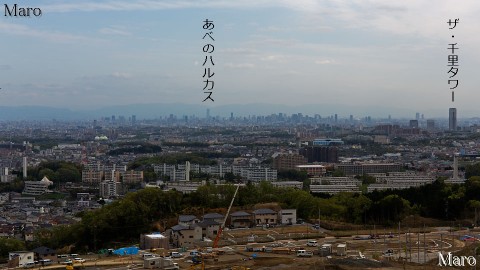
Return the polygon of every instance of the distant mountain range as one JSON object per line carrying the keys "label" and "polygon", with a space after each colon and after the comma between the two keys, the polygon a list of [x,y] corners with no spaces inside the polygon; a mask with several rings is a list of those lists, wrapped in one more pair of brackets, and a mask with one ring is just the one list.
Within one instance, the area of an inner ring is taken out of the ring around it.
{"label": "distant mountain range", "polygon": [[[297,105],[293,106],[276,104],[237,104],[214,106],[209,107],[199,104],[190,104],[170,103],[168,104],[138,104],[111,106],[107,106],[99,109],[83,110],[75,110],[64,108],[60,108],[37,106],[0,106],[0,120],[80,120],[99,119],[100,117],[123,116],[128,119],[131,115],[136,115],[137,119],[153,119],[172,114],[178,117],[195,115],[200,118],[206,117],[207,109],[210,109],[210,116],[230,117],[231,112],[235,117],[239,116],[260,115],[266,115],[282,113],[289,115],[296,113],[313,116],[316,114],[326,117],[338,114],[339,119],[344,118],[349,118],[350,114],[355,118],[363,118],[368,115],[374,118],[387,118],[389,114],[394,118],[400,118],[415,119],[415,112],[411,110],[391,107],[374,106],[326,104],[319,104]],[[444,110],[426,111],[419,111],[425,114],[425,118],[437,117],[444,118],[448,118],[448,108]],[[458,114],[460,118],[462,115],[475,116],[474,112],[463,112],[459,110]]]}

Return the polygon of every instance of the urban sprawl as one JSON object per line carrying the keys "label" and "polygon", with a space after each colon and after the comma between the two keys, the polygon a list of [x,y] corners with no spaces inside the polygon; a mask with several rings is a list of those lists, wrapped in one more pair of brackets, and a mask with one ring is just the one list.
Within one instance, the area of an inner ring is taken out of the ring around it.
{"label": "urban sprawl", "polygon": [[[261,265],[256,257],[289,256],[299,259],[323,258],[321,264],[328,265],[328,261],[346,257],[367,260],[372,264],[389,261],[439,264],[438,253],[447,255],[478,241],[475,231],[480,198],[468,192],[480,184],[480,167],[477,163],[480,145],[480,122],[479,118],[463,119],[426,119],[419,112],[412,119],[328,116],[278,113],[265,116],[211,116],[208,109],[206,116],[166,116],[155,119],[139,119],[135,116],[111,116],[81,121],[0,121],[0,262],[5,267],[58,267],[70,269],[81,267],[101,267],[105,269],[150,268],[174,269],[218,266],[211,269],[266,269],[276,264]],[[435,211],[421,202],[421,193],[435,190],[449,197],[439,198]],[[433,228],[444,228],[445,233],[435,237]],[[236,258],[221,264],[223,254]],[[136,212],[143,218],[128,219]],[[374,267],[366,262],[361,267]]]}

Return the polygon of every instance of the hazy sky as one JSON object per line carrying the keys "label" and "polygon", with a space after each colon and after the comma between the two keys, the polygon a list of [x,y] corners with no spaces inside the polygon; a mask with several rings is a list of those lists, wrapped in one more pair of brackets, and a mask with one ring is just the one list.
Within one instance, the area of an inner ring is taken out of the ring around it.
{"label": "hazy sky", "polygon": [[[447,71],[448,44],[457,42],[459,60],[458,85],[456,92],[455,106],[472,115],[480,115],[479,102],[480,98],[478,68],[480,64],[480,43],[479,26],[480,2],[472,0],[450,1],[405,0],[401,1],[371,0],[290,0],[257,0],[253,1],[215,0],[136,1],[132,0],[98,1],[49,0],[43,1],[3,2],[0,22],[1,48],[0,69],[0,105],[42,105],[77,109],[136,103],[164,103],[179,102],[193,104],[202,104],[204,46],[207,42],[201,39],[207,30],[202,29],[204,19],[214,20],[214,54],[214,105],[259,102],[281,104],[355,104],[404,108],[432,115],[438,112],[448,112],[448,107],[452,106]],[[43,17],[4,17],[4,3],[13,6],[15,2],[20,7],[38,7],[42,9]],[[456,18],[461,19],[455,29],[449,31],[447,21]]]}

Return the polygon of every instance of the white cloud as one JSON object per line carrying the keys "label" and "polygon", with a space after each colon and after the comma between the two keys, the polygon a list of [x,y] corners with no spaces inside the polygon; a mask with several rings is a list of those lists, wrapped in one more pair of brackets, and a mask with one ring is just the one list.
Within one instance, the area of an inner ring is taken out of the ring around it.
{"label": "white cloud", "polygon": [[254,64],[248,63],[227,63],[224,65],[228,68],[239,69],[247,69],[254,68],[255,66]]}
{"label": "white cloud", "polygon": [[132,75],[128,73],[116,72],[115,72],[110,75],[110,76],[116,78],[126,79],[130,79],[132,76]]}
{"label": "white cloud", "polygon": [[[315,3],[309,0],[289,1],[286,0],[281,3],[290,8],[294,9],[304,14],[304,22],[310,22],[309,25],[342,25],[342,27],[357,29],[363,29],[369,31],[381,31],[382,33],[417,36],[428,38],[441,39],[447,38],[446,32],[448,32],[447,23],[448,18],[462,18],[464,30],[468,29],[474,34],[476,25],[471,22],[476,21],[477,15],[480,10],[480,2],[472,0],[467,0],[459,2],[443,1],[413,0],[398,1],[394,2],[381,0],[332,0],[314,1]],[[322,14],[325,16],[318,16]]]}
{"label": "white cloud", "polygon": [[128,36],[132,35],[131,33],[122,29],[117,28],[113,27],[107,27],[99,29],[99,31],[101,34],[110,35],[115,35]]}
{"label": "white cloud", "polygon": [[[300,20],[296,24],[301,26],[296,31],[330,31],[333,25],[340,23],[344,26],[352,28],[360,28],[368,30],[377,30],[399,34],[418,34],[428,37],[440,35],[445,30],[447,18],[452,16],[459,17],[467,22],[476,18],[480,8],[480,2],[473,0],[465,0],[460,2],[446,1],[437,1],[433,3],[429,0],[407,0],[394,2],[382,0],[258,0],[233,1],[229,0],[171,0],[155,1],[151,0],[121,1],[108,0],[100,2],[96,1],[69,1],[52,3],[43,5],[44,12],[73,12],[77,11],[88,12],[115,11],[157,10],[178,9],[187,9],[196,8],[200,9],[223,8],[258,8],[279,7],[289,9],[299,13]],[[281,27],[273,26],[267,26],[262,29],[268,31],[283,31]],[[475,24],[471,24],[467,27],[474,32]]]}
{"label": "white cloud", "polygon": [[323,59],[325,60],[317,60],[316,59],[315,64],[325,65],[326,64],[332,64],[336,62],[333,60],[327,59]]}
{"label": "white cloud", "polygon": [[268,56],[261,57],[260,60],[264,61],[285,62],[287,57],[288,56],[283,55],[266,55]]}
{"label": "white cloud", "polygon": [[231,54],[246,55],[252,55],[257,53],[257,50],[249,48],[228,48],[220,50],[220,52],[225,53]]}
{"label": "white cloud", "polygon": [[91,1],[71,2],[59,3],[44,5],[42,9],[44,9],[49,12],[68,12],[81,11],[85,12],[100,11],[123,11],[146,10],[155,10],[174,9],[189,8],[228,7],[242,6],[242,4],[235,3],[234,1],[184,1],[177,1],[167,0],[161,1],[140,0],[136,1],[105,1],[101,2]]}
{"label": "white cloud", "polygon": [[82,36],[59,32],[43,31],[39,30],[23,25],[19,24],[7,23],[0,23],[0,32],[8,34],[21,36],[25,36],[47,40],[52,42],[65,43],[90,42],[98,42],[99,40],[94,39]]}

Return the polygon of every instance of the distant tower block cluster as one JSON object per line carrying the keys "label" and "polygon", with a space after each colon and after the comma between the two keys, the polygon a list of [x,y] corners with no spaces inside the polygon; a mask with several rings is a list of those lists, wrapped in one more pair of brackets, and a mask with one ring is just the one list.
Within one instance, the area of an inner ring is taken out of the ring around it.
{"label": "distant tower block cluster", "polygon": [[449,108],[449,130],[451,131],[455,131],[457,128],[457,112],[456,108]]}

